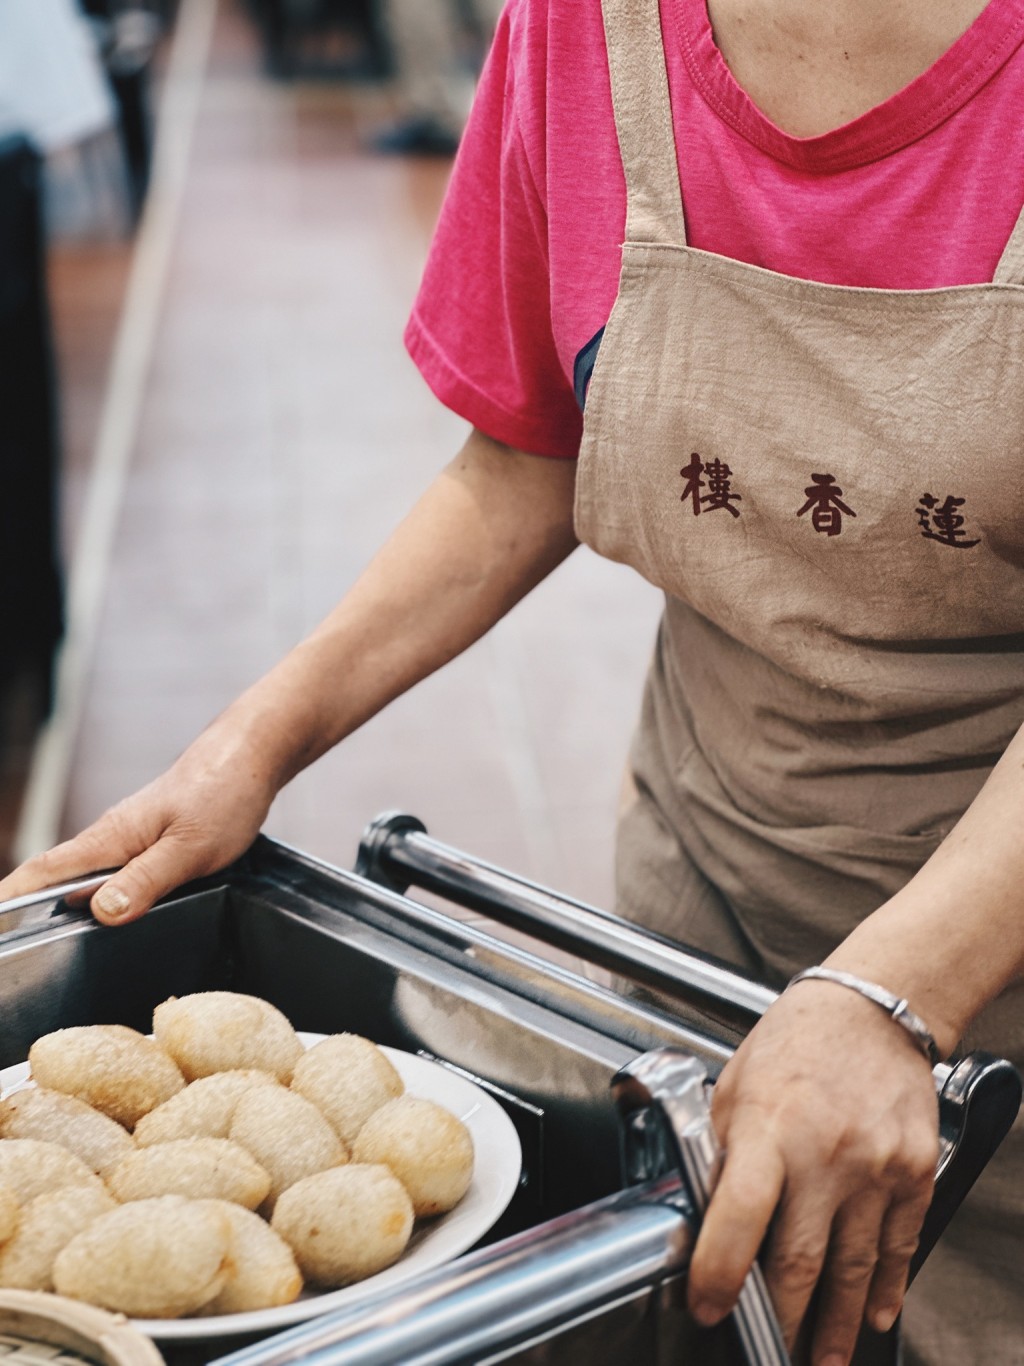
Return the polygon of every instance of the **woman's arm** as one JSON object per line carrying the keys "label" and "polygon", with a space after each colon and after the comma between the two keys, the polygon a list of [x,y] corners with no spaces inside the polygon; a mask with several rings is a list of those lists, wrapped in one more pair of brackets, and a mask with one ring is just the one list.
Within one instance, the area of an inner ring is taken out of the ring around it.
{"label": "woman's arm", "polygon": [[883,984],[905,995],[919,1010],[944,1052],[950,1052],[979,1012],[1024,971],[1024,729],[1015,736],[971,806],[931,858],[900,892],[853,932],[828,962],[863,977],[874,971]]}
{"label": "woman's arm", "polygon": [[[937,1151],[936,1099],[928,1065],[910,1037],[876,1006],[842,987],[812,980],[785,994],[750,1035],[716,1086],[715,1123],[729,1154],[690,1268],[690,1297],[697,1316],[711,1323],[727,1312],[766,1233],[766,1271],[784,1331],[792,1342],[816,1285],[821,1281],[811,1361],[817,1366],[847,1366],[863,1314],[878,1328],[888,1328],[901,1306],[910,1261],[930,1198]],[[903,889],[860,925],[826,961],[828,965],[876,983],[906,999],[927,1024],[944,1055],[953,1050],[968,1025],[1024,968],[1024,737],[1018,733],[966,814],[928,862]]]}
{"label": "woman's arm", "polygon": [[572,522],[575,470],[573,461],[548,459],[514,451],[474,431],[461,452],[432,485],[329,618],[214,721],[165,774],[106,813],[78,837],[26,863],[0,883],[1,900],[101,868],[121,867],[92,900],[97,919],[121,924],[145,913],[156,899],[186,880],[213,872],[241,854],[256,835],[278,790],[301,770],[392,700],[472,644],[568,555],[576,544]]}

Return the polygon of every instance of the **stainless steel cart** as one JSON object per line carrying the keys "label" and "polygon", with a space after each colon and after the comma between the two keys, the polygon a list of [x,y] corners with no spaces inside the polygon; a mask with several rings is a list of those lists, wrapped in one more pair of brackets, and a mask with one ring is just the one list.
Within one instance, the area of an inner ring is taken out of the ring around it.
{"label": "stainless steel cart", "polygon": [[[775,998],[770,990],[596,911],[435,842],[411,816],[387,816],[373,823],[363,839],[357,873],[339,870],[265,838],[224,874],[184,889],[133,926],[105,930],[59,891],[0,905],[0,1068],[22,1060],[38,1035],[73,1024],[119,1022],[147,1030],[153,1007],[168,995],[224,987],[264,996],[303,1029],[319,1032],[356,1031],[462,1071],[487,1088],[511,1117],[523,1146],[523,1178],[508,1211],[480,1249],[406,1286],[260,1342],[228,1341],[163,1349],[174,1366],[216,1362],[223,1366],[448,1366],[503,1362],[629,1366],[774,1360],[769,1323],[699,1330],[686,1315],[682,1290],[696,1222],[693,1190],[680,1171],[679,1108],[701,1099],[693,1078],[716,1075],[738,1040]],[[1013,1121],[1021,1098],[1018,1074],[1002,1060],[976,1055],[937,1070],[943,1158],[917,1263],[924,1258]],[[672,997],[671,1011],[620,994],[451,917],[435,906],[440,895]],[[896,1333],[864,1336],[857,1366],[896,1361]],[[429,906],[406,895],[411,885],[431,892]],[[617,1106],[609,1088],[619,1073]]]}

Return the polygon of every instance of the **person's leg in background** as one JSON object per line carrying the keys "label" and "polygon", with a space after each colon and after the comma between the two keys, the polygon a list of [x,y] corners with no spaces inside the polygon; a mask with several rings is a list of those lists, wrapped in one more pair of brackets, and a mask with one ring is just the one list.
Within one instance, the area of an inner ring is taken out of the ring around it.
{"label": "person's leg in background", "polygon": [[462,39],[460,19],[454,0],[380,0],[381,16],[391,45],[401,107],[398,122],[376,135],[374,147],[387,152],[450,155],[456,151],[467,111],[464,86],[470,80],[460,72]]}
{"label": "person's leg in background", "polygon": [[56,505],[58,454],[55,381],[50,331],[42,198],[42,160],[25,139],[13,137],[0,141],[0,482],[0,639],[0,689],[5,688],[16,670],[28,668],[37,682],[44,707],[49,705],[54,651],[62,633],[62,597]]}
{"label": "person's leg in background", "polygon": [[398,123],[378,134],[373,143],[380,151],[421,154],[450,155],[456,150],[473,97],[476,77],[467,53],[467,34],[464,19],[468,19],[486,43],[490,41],[504,0],[379,0],[381,15],[391,46],[402,108]]}
{"label": "person's leg in background", "polygon": [[25,139],[0,137],[0,642],[0,876],[11,867],[10,854],[35,737],[52,701],[54,652],[63,628],[56,503],[58,465],[55,378],[51,348],[43,219],[42,159]]}

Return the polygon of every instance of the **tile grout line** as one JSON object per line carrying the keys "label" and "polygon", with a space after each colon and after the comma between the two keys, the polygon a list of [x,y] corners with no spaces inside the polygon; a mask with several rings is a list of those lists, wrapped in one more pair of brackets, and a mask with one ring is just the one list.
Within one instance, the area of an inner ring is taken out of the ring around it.
{"label": "tile grout line", "polygon": [[115,544],[118,520],[139,426],[140,416],[190,161],[192,146],[219,0],[182,0],[159,108],[151,184],[137,236],[122,314],[115,341],[77,544],[68,582],[66,634],[57,659],[54,711],[39,734],[34,750],[14,846],[15,859],[19,862],[56,842],[78,733],[81,724],[87,680]]}

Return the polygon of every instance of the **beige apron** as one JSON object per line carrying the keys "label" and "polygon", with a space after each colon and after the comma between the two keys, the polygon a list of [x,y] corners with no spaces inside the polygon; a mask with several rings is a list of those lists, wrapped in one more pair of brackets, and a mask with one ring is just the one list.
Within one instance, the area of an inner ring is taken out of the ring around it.
{"label": "beige apron", "polygon": [[[1024,719],[1024,224],[1018,223],[992,284],[913,292],[847,288],[791,278],[687,247],[657,0],[603,0],[617,127],[629,194],[619,295],[601,343],[587,399],[576,508],[578,535],[602,555],[629,564],[666,592],[666,605],[632,756],[632,785],[619,832],[619,894],[622,913],[777,983],[825,954],[909,879],[957,820]],[[1019,1129],[916,1285],[906,1314],[907,1362],[1024,1364],[1024,1147]],[[1024,993],[1014,990],[987,1013],[967,1041],[1024,1061]]]}

